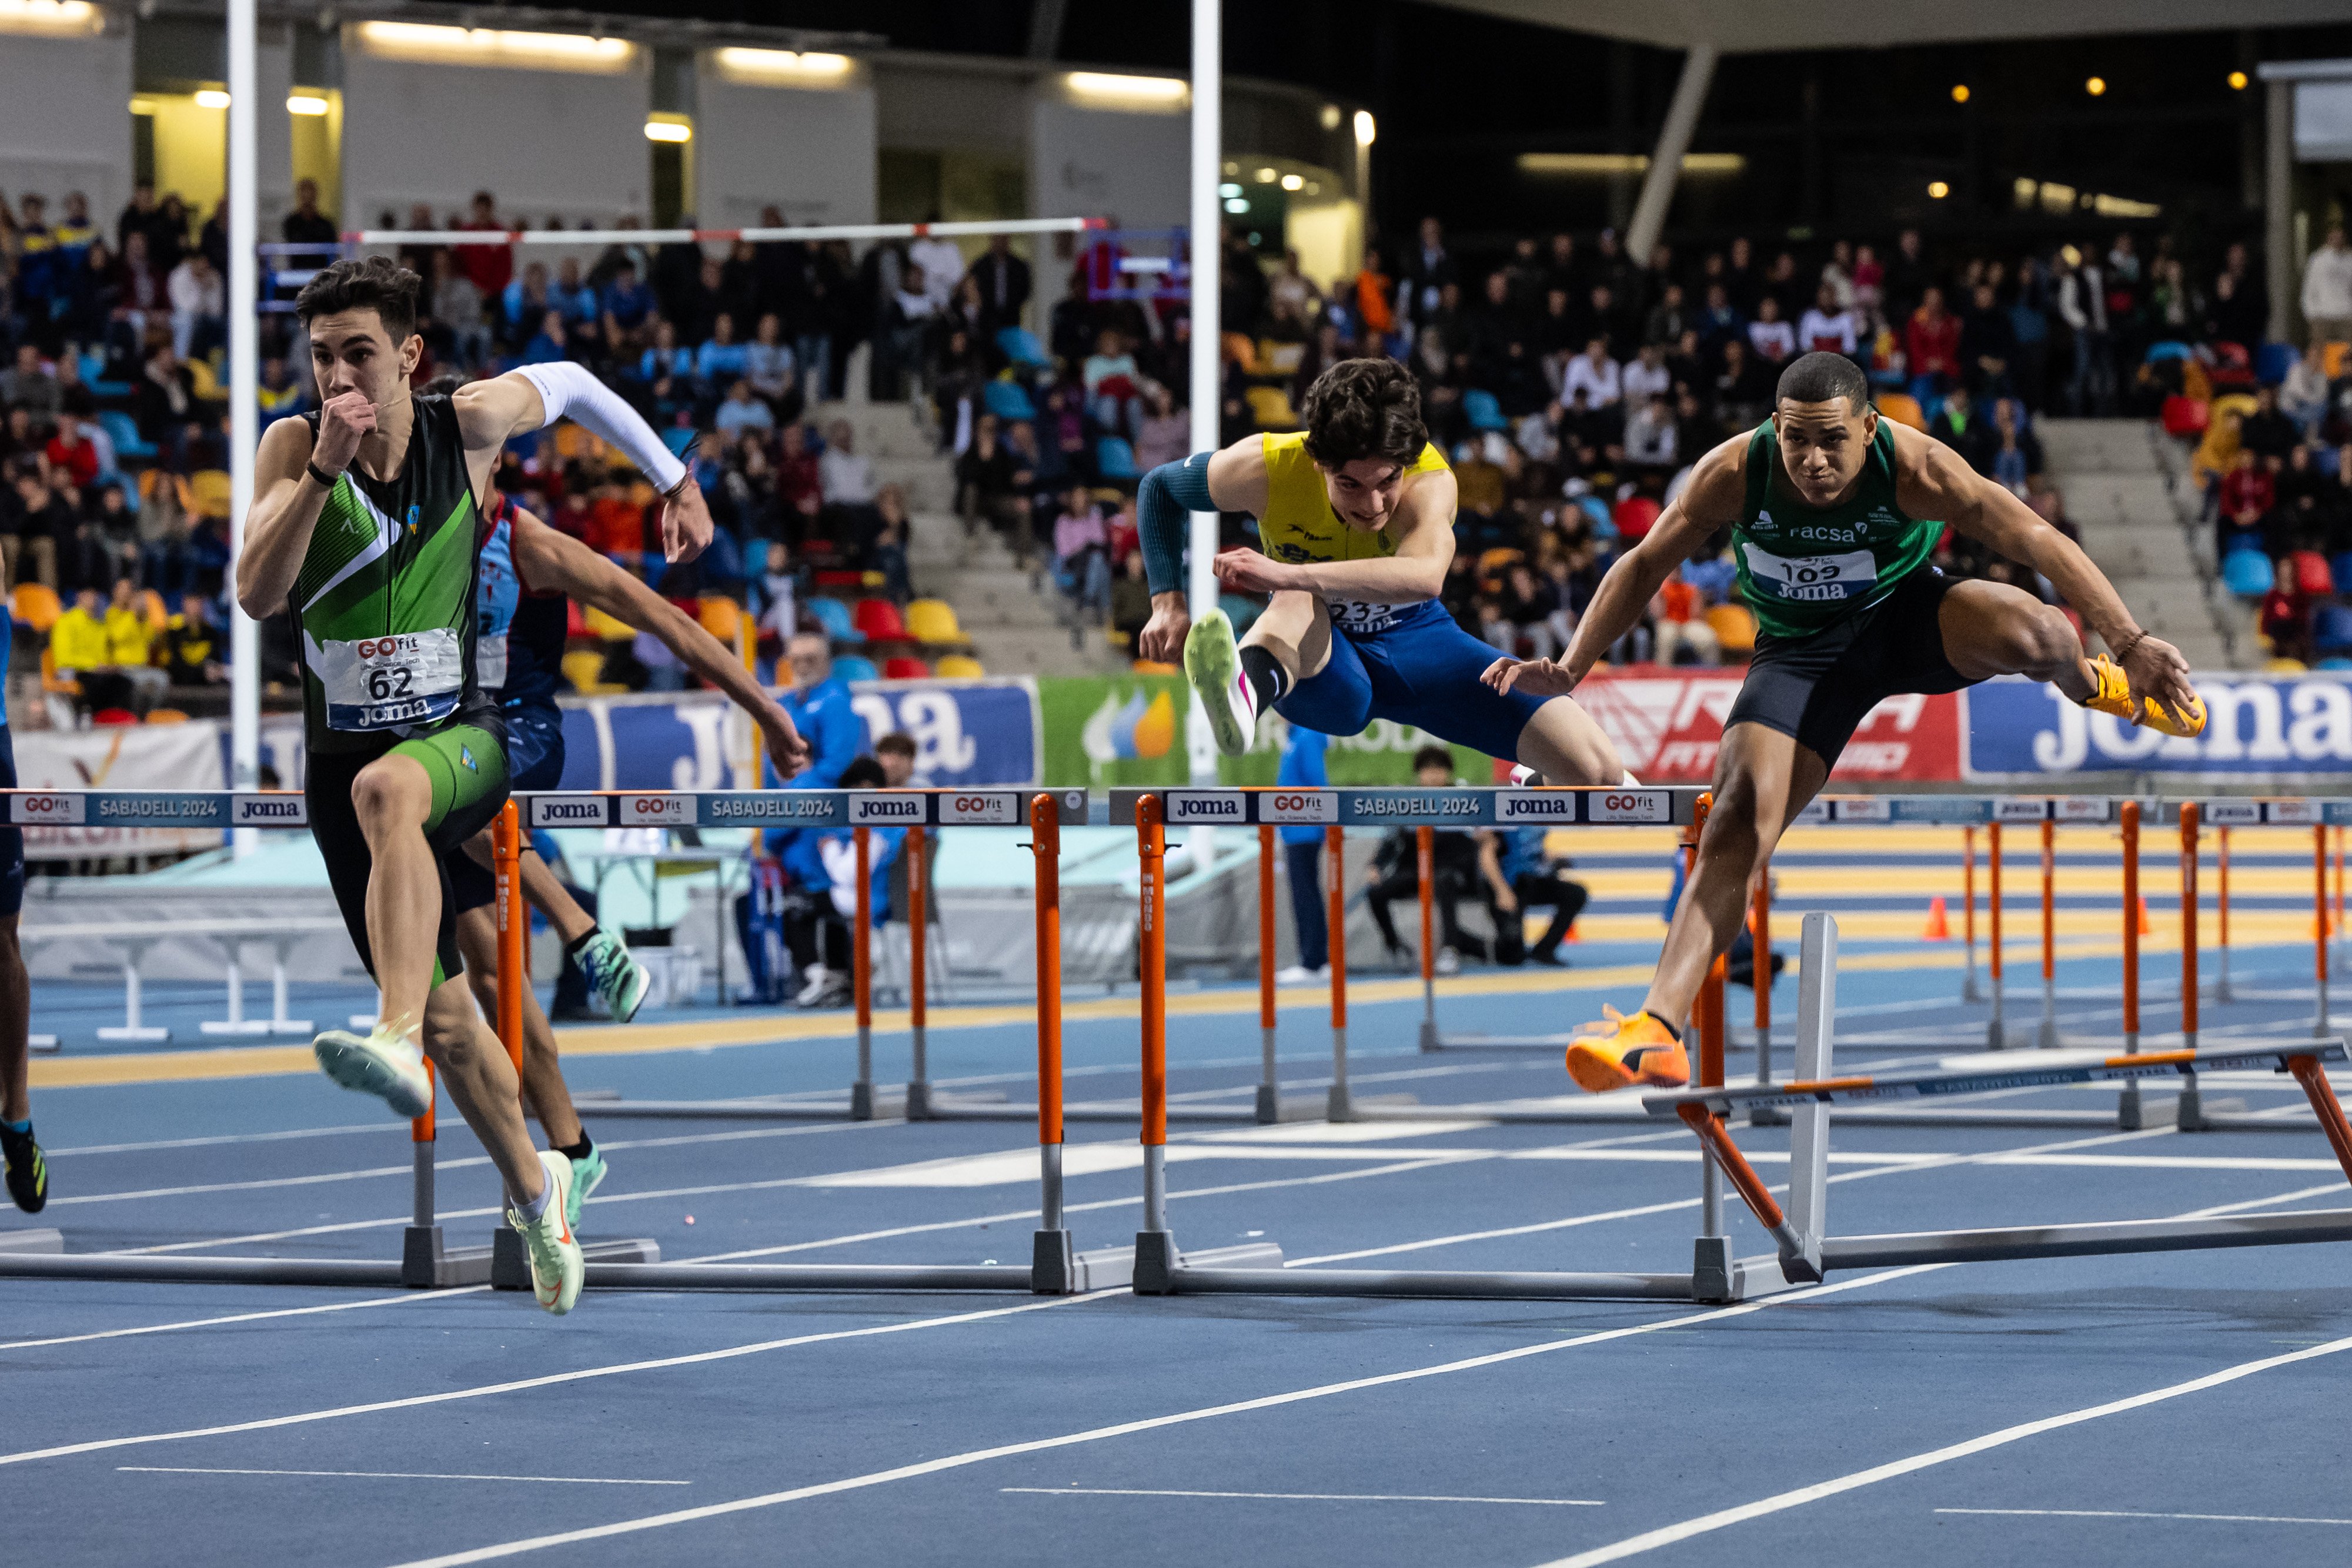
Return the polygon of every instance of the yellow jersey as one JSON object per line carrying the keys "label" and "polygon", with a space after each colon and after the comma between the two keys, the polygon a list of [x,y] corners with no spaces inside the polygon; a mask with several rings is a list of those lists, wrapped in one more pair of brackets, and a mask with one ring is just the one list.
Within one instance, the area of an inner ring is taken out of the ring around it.
{"label": "yellow jersey", "polygon": [[[1260,548],[1270,559],[1289,564],[1343,562],[1392,557],[1398,541],[1391,527],[1372,531],[1356,528],[1338,517],[1329,503],[1323,476],[1306,448],[1306,433],[1267,434],[1261,437],[1267,480],[1267,501],[1259,521]],[[1328,606],[1334,624],[1360,632],[1386,630],[1414,606],[1333,600]],[[1433,444],[1425,444],[1420,455],[1404,469],[1407,476],[1448,469],[1444,457]]]}

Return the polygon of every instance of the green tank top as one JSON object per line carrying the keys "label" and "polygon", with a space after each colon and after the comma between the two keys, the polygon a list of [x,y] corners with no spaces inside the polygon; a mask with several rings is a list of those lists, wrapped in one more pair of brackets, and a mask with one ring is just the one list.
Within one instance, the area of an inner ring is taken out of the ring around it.
{"label": "green tank top", "polygon": [[1775,429],[1768,420],[1751,434],[1747,457],[1745,504],[1731,529],[1738,587],[1762,632],[1781,638],[1804,638],[1877,604],[1906,576],[1925,563],[1941,535],[1943,522],[1911,518],[1896,503],[1892,423],[1881,418],[1853,497],[1832,508],[1813,508],[1778,490],[1772,480],[1781,472]]}
{"label": "green tank top", "polygon": [[[388,481],[371,480],[353,466],[341,475],[323,507],[289,600],[300,643],[306,747],[321,754],[377,750],[457,716],[478,723],[496,711],[475,679],[475,622],[477,556],[485,532],[472,488],[457,415],[446,395],[415,396],[415,423],[399,473]],[[306,415],[315,438],[319,415]]]}

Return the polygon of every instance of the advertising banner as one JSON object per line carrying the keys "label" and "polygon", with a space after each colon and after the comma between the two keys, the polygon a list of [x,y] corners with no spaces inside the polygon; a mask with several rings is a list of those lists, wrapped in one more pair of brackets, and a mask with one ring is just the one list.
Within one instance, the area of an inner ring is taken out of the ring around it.
{"label": "advertising banner", "polygon": [[[161,726],[115,726],[75,731],[20,729],[12,736],[20,789],[30,790],[73,789],[219,790],[226,788],[220,727],[206,721]],[[63,821],[25,827],[26,852],[30,861],[194,852],[219,847],[224,839],[220,827],[132,827]]]}
{"label": "advertising banner", "polygon": [[2191,677],[2210,716],[2205,732],[2195,739],[2169,737],[2081,708],[2045,684],[2008,678],[1986,683],[1967,692],[1969,724],[1966,778],[1989,780],[2031,780],[2054,775],[2105,772],[2158,773],[2213,782],[2343,782],[2352,778],[2352,685],[2332,672],[2273,676],[2234,673]]}
{"label": "advertising banner", "polygon": [[[1744,672],[1736,668],[1710,669],[1634,666],[1596,670],[1580,685],[1575,695],[1614,742],[1627,768],[1645,783],[1705,783],[1711,778],[1726,720],[1738,694]],[[1880,703],[1865,718],[1833,769],[1832,778],[1847,781],[1954,781],[1959,778],[1962,708],[1958,695],[1895,696]]]}

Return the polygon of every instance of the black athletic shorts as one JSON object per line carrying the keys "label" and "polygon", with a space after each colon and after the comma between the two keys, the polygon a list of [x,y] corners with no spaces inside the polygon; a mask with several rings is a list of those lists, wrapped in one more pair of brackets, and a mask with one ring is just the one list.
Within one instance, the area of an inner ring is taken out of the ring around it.
{"label": "black athletic shorts", "polygon": [[1880,603],[1811,636],[1797,639],[1759,634],[1742,686],[1724,726],[1727,731],[1740,723],[1753,723],[1789,735],[1832,766],[1863,719],[1878,702],[1891,695],[1950,693],[1971,684],[1953,667],[1944,650],[1938,620],[1939,602],[1954,583],[1934,567],[1923,566],[1907,575]]}
{"label": "black athletic shorts", "polygon": [[[450,876],[451,859],[465,854],[464,844],[491,822],[509,797],[508,769],[501,727],[494,716],[486,723],[457,722],[384,748],[413,757],[425,766],[433,781],[433,804],[426,824],[426,839],[439,871],[439,906],[435,986],[464,972],[455,936],[458,902]],[[386,752],[329,754],[311,751],[306,758],[305,792],[312,834],[325,862],[334,895],[352,942],[371,975],[375,973],[366,925],[366,899],[373,862],[352,798],[352,787],[362,768]]]}

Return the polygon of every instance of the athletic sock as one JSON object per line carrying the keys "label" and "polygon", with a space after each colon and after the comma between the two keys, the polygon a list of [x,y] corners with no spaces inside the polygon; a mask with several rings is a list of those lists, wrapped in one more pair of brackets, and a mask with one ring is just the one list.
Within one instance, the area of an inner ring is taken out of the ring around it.
{"label": "athletic sock", "polygon": [[1680,1043],[1682,1037],[1681,1030],[1673,1024],[1654,1012],[1644,1009],[1645,1014],[1664,1028],[1672,1039]]}
{"label": "athletic sock", "polygon": [[569,958],[577,958],[588,945],[599,933],[600,928],[593,925],[590,929],[578,937],[564,944],[564,954]]}
{"label": "athletic sock", "polygon": [[1250,689],[1255,708],[1259,713],[1268,712],[1287,690],[1288,683],[1279,661],[1263,646],[1246,645],[1238,650],[1240,668]]}
{"label": "athletic sock", "polygon": [[557,1190],[552,1180],[543,1182],[541,1195],[527,1203],[520,1203],[513,1206],[515,1214],[525,1223],[532,1223],[543,1217]]}
{"label": "athletic sock", "polygon": [[583,1136],[577,1144],[567,1145],[556,1145],[556,1151],[575,1163],[588,1158],[593,1151],[593,1140],[583,1131]]}

